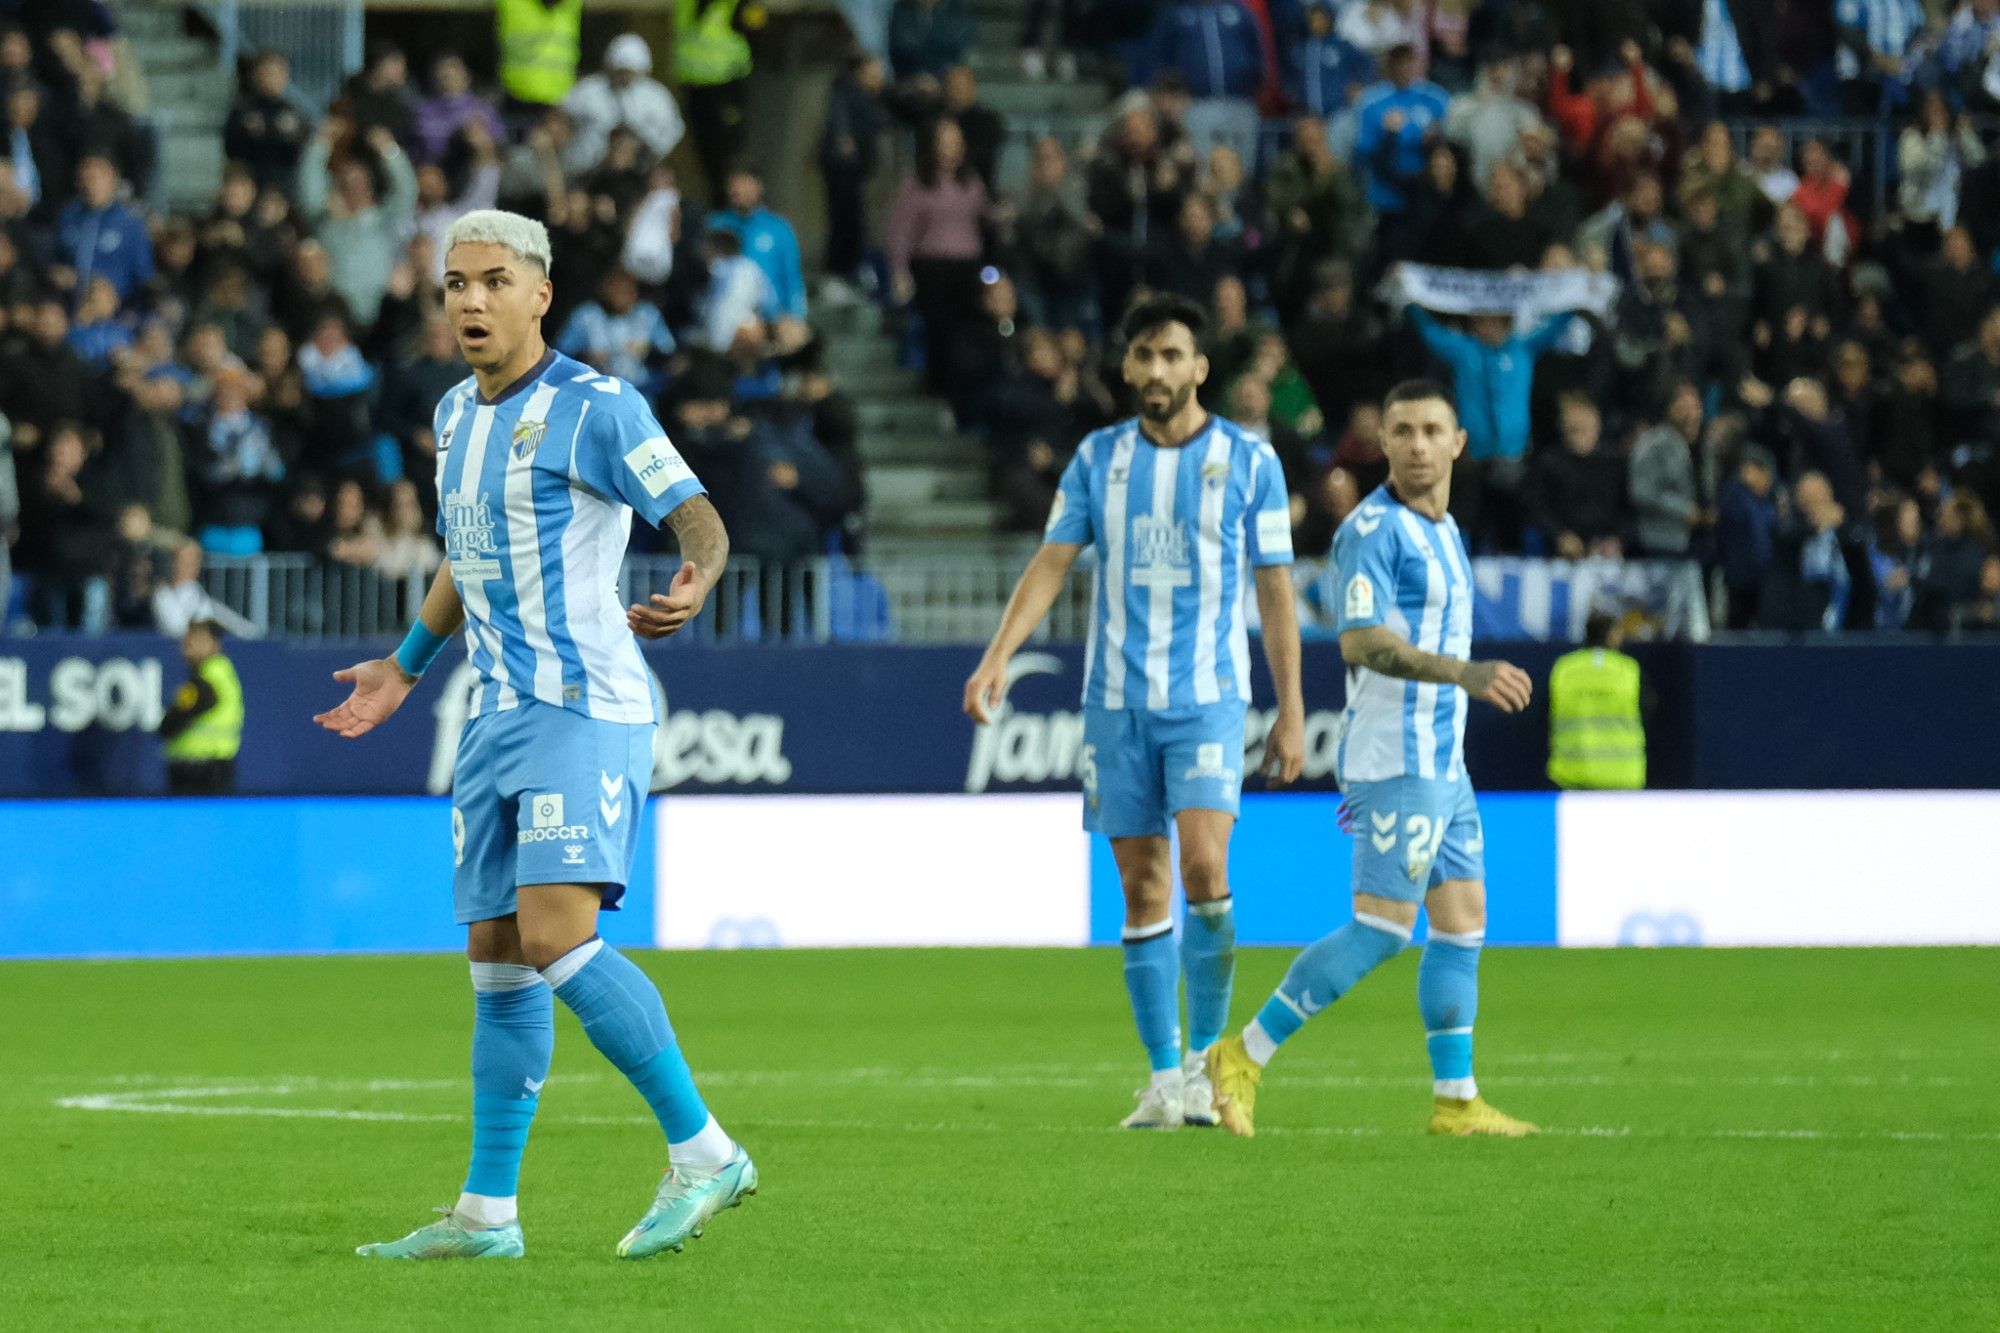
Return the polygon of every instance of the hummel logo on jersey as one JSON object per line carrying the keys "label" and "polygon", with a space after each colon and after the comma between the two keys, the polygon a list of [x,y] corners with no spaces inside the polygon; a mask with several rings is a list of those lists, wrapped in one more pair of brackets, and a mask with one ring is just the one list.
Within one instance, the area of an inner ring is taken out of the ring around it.
{"label": "hummel logo on jersey", "polygon": [[609,772],[600,772],[601,797],[599,803],[601,819],[607,829],[615,827],[623,816],[623,783]]}
{"label": "hummel logo on jersey", "polygon": [[1374,830],[1370,837],[1376,852],[1385,854],[1393,848],[1396,842],[1395,830],[1398,816],[1395,812],[1371,814],[1371,820]]}
{"label": "hummel logo on jersey", "polygon": [[1357,513],[1354,520],[1356,529],[1359,534],[1365,536],[1373,533],[1380,525],[1384,517],[1383,512],[1378,510],[1373,513],[1364,510]]}

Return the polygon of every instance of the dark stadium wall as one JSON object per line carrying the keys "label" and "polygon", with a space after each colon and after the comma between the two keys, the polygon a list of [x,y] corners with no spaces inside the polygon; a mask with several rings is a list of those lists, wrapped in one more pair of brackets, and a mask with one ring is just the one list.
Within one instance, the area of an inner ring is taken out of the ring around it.
{"label": "dark stadium wall", "polygon": [[[656,745],[654,790],[679,792],[918,793],[1076,790],[1080,648],[1023,651],[1005,718],[982,731],[958,712],[963,681],[978,654],[974,648],[867,645],[724,647],[676,643],[647,650],[664,690],[668,719]],[[2000,710],[1991,706],[1991,681],[2000,678],[2000,643],[1952,645],[1728,646],[1649,645],[1636,648],[1655,702],[1648,723],[1652,786],[1673,789],[2000,789]],[[154,725],[183,670],[175,643],[149,634],[77,638],[49,635],[0,647],[0,796],[146,795],[164,788]],[[391,645],[236,642],[228,648],[245,682],[247,721],[238,785],[245,794],[402,794],[446,791],[471,672],[452,648],[398,718],[360,744],[344,743],[316,729],[309,719],[331,701],[330,672]],[[1545,790],[1546,710],[1542,701],[1518,718],[1475,707],[1466,741],[1474,778],[1485,791]],[[1308,761],[1304,790],[1329,790],[1344,672],[1334,644],[1307,645]],[[1507,655],[1544,683],[1558,645],[1478,645],[1479,653]],[[1270,723],[1269,701],[1260,695],[1252,720],[1253,744]]]}

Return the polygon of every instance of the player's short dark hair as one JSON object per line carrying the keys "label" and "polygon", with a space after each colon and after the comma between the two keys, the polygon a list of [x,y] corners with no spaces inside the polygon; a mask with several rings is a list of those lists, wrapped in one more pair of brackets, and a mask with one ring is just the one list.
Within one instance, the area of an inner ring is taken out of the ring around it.
{"label": "player's short dark hair", "polygon": [[1611,635],[1620,618],[1607,610],[1593,610],[1587,618],[1585,630],[1585,642],[1587,647],[1600,648],[1608,646]]}
{"label": "player's short dark hair", "polygon": [[219,644],[223,642],[225,635],[224,627],[220,622],[212,618],[193,619],[187,628],[191,631],[197,631],[207,634]]}
{"label": "player's short dark hair", "polygon": [[1167,324],[1178,323],[1187,328],[1199,352],[1207,321],[1205,309],[1192,299],[1174,293],[1149,296],[1130,309],[1121,324],[1121,335],[1127,345]]}
{"label": "player's short dark hair", "polygon": [[1385,415],[1390,408],[1403,403],[1438,401],[1446,405],[1456,418],[1458,413],[1457,405],[1454,397],[1444,385],[1435,380],[1427,378],[1415,378],[1400,382],[1390,389],[1382,402]]}

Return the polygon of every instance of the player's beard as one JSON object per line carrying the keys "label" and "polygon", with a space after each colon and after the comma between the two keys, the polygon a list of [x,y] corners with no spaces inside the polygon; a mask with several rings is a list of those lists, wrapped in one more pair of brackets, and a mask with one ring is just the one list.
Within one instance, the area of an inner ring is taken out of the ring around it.
{"label": "player's beard", "polygon": [[1141,413],[1147,421],[1155,425],[1163,425],[1172,420],[1184,410],[1195,392],[1195,385],[1189,384],[1169,392],[1164,400],[1151,397],[1151,391],[1155,386],[1149,386],[1142,392],[1140,401]]}

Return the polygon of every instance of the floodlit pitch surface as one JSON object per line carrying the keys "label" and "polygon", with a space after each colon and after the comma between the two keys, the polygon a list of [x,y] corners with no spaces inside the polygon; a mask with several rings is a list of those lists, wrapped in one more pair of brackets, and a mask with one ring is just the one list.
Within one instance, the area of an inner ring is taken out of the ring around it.
{"label": "floodlit pitch surface", "polygon": [[[611,1256],[664,1165],[657,1130],[566,1013],[522,1183],[528,1257],[521,1263],[391,1265],[353,1258],[354,1244],[403,1234],[457,1195],[467,1145],[469,993],[462,961],[432,957],[0,965],[2,1326],[25,1329],[875,1327],[1990,1328],[2000,1281],[2000,951],[1491,951],[1484,965],[1478,1072],[1494,1102],[1549,1128],[1532,1142],[1433,1141],[1422,1134],[1428,1092],[1409,953],[1308,1028],[1270,1070],[1255,1140],[1114,1130],[1143,1076],[1113,950],[1080,952],[638,954],[663,990],[714,1108],[758,1157],[765,1188],[681,1255],[630,1265]],[[1245,1017],[1279,976],[1288,955],[1261,950],[1243,958],[1235,1012]]]}

